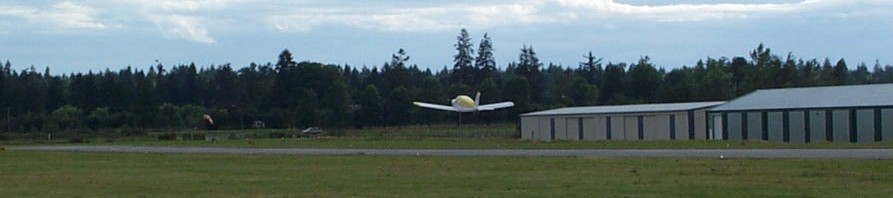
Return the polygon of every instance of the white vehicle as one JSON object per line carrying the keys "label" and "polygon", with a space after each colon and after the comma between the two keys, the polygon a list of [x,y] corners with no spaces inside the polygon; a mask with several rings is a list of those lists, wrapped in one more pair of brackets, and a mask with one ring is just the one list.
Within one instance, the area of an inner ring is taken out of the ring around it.
{"label": "white vehicle", "polygon": [[460,95],[451,100],[451,106],[441,105],[422,102],[413,102],[414,105],[425,108],[435,109],[448,111],[463,112],[471,112],[480,111],[495,110],[501,108],[505,108],[514,106],[514,103],[510,101],[481,105],[479,104],[480,100],[480,92],[477,92],[475,99],[473,101],[468,95]]}
{"label": "white vehicle", "polygon": [[318,127],[309,127],[301,131],[302,135],[317,135],[323,133],[323,130]]}

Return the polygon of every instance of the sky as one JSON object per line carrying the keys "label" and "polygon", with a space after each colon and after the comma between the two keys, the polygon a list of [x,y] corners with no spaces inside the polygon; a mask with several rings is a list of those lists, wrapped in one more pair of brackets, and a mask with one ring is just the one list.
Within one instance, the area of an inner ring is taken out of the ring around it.
{"label": "sky", "polygon": [[606,62],[636,62],[641,56],[649,56],[656,66],[668,69],[694,65],[697,61],[709,58],[744,56],[762,42],[775,54],[786,57],[788,53],[803,59],[845,59],[851,67],[863,61],[872,67],[876,61],[883,65],[893,64],[893,11],[893,1],[885,0],[464,0],[442,1],[392,0],[367,1],[359,0],[78,0],[64,1],[42,0],[0,1],[0,61],[10,61],[17,71],[33,66],[41,71],[48,66],[53,74],[124,69],[129,66],[142,70],[159,63],[167,66],[194,63],[199,66],[230,64],[237,69],[253,63],[276,62],[279,52],[289,49],[297,61],[309,61],[358,67],[376,67],[390,60],[391,55],[402,47],[410,57],[409,63],[437,71],[452,64],[459,29],[467,29],[476,48],[485,33],[492,39],[497,64],[501,68],[517,59],[523,45],[533,46],[541,62],[576,67],[589,52]]}

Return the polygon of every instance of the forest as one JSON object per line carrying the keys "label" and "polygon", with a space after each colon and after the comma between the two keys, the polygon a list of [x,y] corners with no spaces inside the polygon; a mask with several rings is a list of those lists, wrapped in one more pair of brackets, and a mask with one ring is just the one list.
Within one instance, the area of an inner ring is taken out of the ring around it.
{"label": "forest", "polygon": [[310,126],[333,128],[443,124],[455,124],[458,118],[456,113],[417,108],[410,102],[421,101],[447,104],[455,95],[482,92],[482,103],[510,100],[517,104],[513,108],[483,113],[467,113],[465,122],[482,124],[516,122],[519,114],[558,107],[579,106],[728,100],[759,89],[878,83],[893,83],[893,65],[881,65],[877,60],[870,68],[865,62],[850,66],[845,60],[803,59],[788,53],[779,56],[761,43],[744,56],[699,59],[694,65],[665,68],[656,66],[647,55],[634,62],[605,62],[592,52],[583,52],[578,65],[547,64],[538,57],[533,46],[526,45],[521,48],[517,59],[506,65],[495,65],[491,36],[484,34],[476,46],[464,28],[456,38],[452,66],[433,71],[412,63],[409,52],[399,48],[391,57],[382,57],[383,65],[358,67],[311,62],[295,62],[295,55],[285,48],[274,62],[236,66],[228,64],[204,66],[189,64],[166,66],[159,63],[149,67],[56,75],[51,75],[49,66],[41,72],[33,66],[18,70],[7,60],[0,69],[0,131],[8,133],[48,132],[81,134],[98,132],[139,133],[150,130],[204,129],[203,115],[212,115],[215,125],[211,128],[230,129],[262,127],[275,128],[302,128]]}

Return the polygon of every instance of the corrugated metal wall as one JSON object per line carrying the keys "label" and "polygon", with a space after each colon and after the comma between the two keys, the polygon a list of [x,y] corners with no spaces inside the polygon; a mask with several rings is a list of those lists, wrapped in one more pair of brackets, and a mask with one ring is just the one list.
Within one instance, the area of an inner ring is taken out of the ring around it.
{"label": "corrugated metal wall", "polygon": [[645,114],[621,114],[599,115],[553,116],[530,116],[521,118],[521,139],[527,139],[547,141],[558,140],[669,140],[673,139],[680,140],[690,139],[690,135],[697,138],[706,138],[706,121],[696,121],[697,118],[706,118],[705,110],[691,112],[697,114],[699,111],[702,115],[689,115],[690,112],[668,112]]}
{"label": "corrugated metal wall", "polygon": [[802,111],[798,111],[796,112],[789,112],[789,142],[802,143],[806,143],[806,125],[805,116],[806,112]]}
{"label": "corrugated metal wall", "polygon": [[831,120],[832,126],[832,141],[837,142],[844,142],[849,141],[850,135],[849,131],[850,127],[850,123],[849,110],[832,110],[832,122]]}
{"label": "corrugated metal wall", "polygon": [[883,109],[882,112],[881,126],[882,130],[882,141],[893,141],[893,109]]}
{"label": "corrugated metal wall", "polygon": [[831,109],[758,111],[740,112],[712,112],[708,115],[713,119],[720,118],[716,121],[710,120],[710,126],[716,135],[720,133],[714,139],[743,140],[762,140],[782,142],[793,142],[797,143],[829,141],[838,142],[862,142],[893,141],[893,108],[860,108],[856,109]]}
{"label": "corrugated metal wall", "polygon": [[855,111],[856,113],[856,140],[859,142],[873,142],[875,138],[874,121],[875,121],[874,116],[874,109],[860,109]]}
{"label": "corrugated metal wall", "polygon": [[765,139],[762,134],[763,129],[762,120],[762,113],[756,112],[748,112],[746,118],[746,124],[742,124],[747,127],[747,134],[748,140],[763,140]]}
{"label": "corrugated metal wall", "polygon": [[693,133],[694,139],[704,140],[707,139],[707,109],[701,109],[703,110],[698,110],[692,111],[692,114],[690,116],[695,120],[689,120],[688,122],[695,126],[693,128]]}
{"label": "corrugated metal wall", "polygon": [[827,134],[826,111],[822,110],[810,110],[809,113],[810,113],[809,124],[810,142],[828,141]]}

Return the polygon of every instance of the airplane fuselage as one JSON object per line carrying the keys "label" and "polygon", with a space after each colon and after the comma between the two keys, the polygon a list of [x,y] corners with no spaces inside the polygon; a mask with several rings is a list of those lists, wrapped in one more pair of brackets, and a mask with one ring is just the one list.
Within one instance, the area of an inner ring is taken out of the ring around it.
{"label": "airplane fuselage", "polygon": [[459,112],[471,112],[476,111],[476,105],[474,100],[468,96],[466,95],[460,95],[455,98],[451,100],[451,102],[452,106],[456,108]]}
{"label": "airplane fuselage", "polygon": [[413,104],[420,107],[447,111],[462,112],[469,112],[484,111],[495,110],[500,108],[504,108],[514,106],[514,104],[510,101],[488,104],[480,105],[480,93],[479,91],[474,99],[466,95],[459,95],[455,98],[451,100],[451,106],[436,104],[414,101]]}

